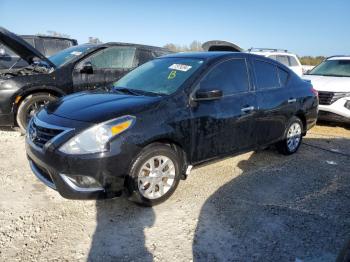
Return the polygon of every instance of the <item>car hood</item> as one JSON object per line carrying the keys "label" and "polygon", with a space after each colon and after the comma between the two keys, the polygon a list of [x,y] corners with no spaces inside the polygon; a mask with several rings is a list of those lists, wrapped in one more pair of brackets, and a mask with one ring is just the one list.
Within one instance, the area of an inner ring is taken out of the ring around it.
{"label": "car hood", "polygon": [[41,60],[45,62],[51,67],[55,67],[55,65],[40,52],[20,37],[2,27],[0,27],[0,42],[4,45],[9,48],[17,54],[24,60],[30,64],[32,64],[35,58],[39,58]]}
{"label": "car hood", "polygon": [[82,93],[78,93],[64,97],[56,102],[48,104],[46,110],[48,114],[53,114],[60,117],[80,121],[94,123],[99,123],[124,115],[133,114],[153,108],[161,101],[162,97],[140,96],[126,95],[114,93],[102,92],[93,93],[86,92]]}
{"label": "car hood", "polygon": [[318,91],[339,92],[350,92],[350,77],[336,77],[328,76],[308,75],[304,75],[303,78],[309,80],[311,80],[313,87]]}

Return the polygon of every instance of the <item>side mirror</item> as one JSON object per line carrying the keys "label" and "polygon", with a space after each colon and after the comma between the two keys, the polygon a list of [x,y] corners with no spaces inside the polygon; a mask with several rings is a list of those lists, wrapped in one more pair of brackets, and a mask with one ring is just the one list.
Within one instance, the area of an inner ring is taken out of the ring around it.
{"label": "side mirror", "polygon": [[91,63],[92,62],[85,62],[80,70],[80,73],[93,74],[93,67]]}
{"label": "side mirror", "polygon": [[220,99],[223,95],[222,91],[220,90],[201,91],[200,91],[200,90],[195,93],[194,101],[209,100],[215,100]]}

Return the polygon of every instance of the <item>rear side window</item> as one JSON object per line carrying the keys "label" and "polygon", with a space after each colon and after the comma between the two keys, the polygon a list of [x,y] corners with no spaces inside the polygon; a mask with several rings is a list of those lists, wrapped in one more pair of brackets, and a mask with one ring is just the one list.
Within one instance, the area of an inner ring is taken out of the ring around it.
{"label": "rear side window", "polygon": [[71,41],[62,39],[47,39],[43,38],[42,41],[44,48],[45,52],[45,56],[49,57],[50,56],[60,51],[70,47],[73,45]]}
{"label": "rear side window", "polygon": [[292,66],[299,66],[299,65],[295,57],[290,56],[289,59],[291,67]]}
{"label": "rear side window", "polygon": [[207,91],[218,89],[222,91],[224,95],[230,95],[236,93],[249,91],[249,80],[247,68],[246,61],[245,59],[232,59],[221,63],[217,65],[200,81],[199,85],[200,90]]}
{"label": "rear side window", "polygon": [[289,73],[284,70],[278,67],[278,73],[280,81],[281,86],[285,86],[287,84]]}
{"label": "rear side window", "polygon": [[279,80],[279,79],[276,66],[272,64],[259,60],[254,60],[255,73],[257,82],[257,89],[260,90],[275,88],[276,88],[280,87]]}

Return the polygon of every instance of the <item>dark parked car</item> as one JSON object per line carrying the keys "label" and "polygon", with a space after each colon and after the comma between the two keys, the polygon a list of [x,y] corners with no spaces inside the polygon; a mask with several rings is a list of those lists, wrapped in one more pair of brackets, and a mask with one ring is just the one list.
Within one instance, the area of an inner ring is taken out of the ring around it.
{"label": "dark parked car", "polygon": [[173,193],[181,178],[185,178],[193,166],[211,160],[276,144],[280,152],[288,155],[297,151],[305,134],[316,122],[318,106],[317,94],[310,83],[303,80],[285,66],[268,58],[245,53],[223,52],[202,52],[200,53],[181,53],[158,58],[139,67],[120,79],[109,92],[84,92],[71,95],[48,105],[31,120],[26,139],[26,149],[31,168],[37,177],[48,186],[57,190],[64,197],[74,199],[114,197],[126,188],[132,200],[143,205],[152,205],[165,200]]}
{"label": "dark parked car", "polygon": [[142,45],[122,43],[92,44],[85,44],[71,47],[46,58],[43,54],[19,37],[3,28],[0,28],[0,42],[9,47],[31,66],[18,69],[13,69],[6,73],[0,75],[0,126],[13,126],[17,124],[24,133],[29,120],[40,107],[49,102],[56,100],[57,98],[67,94],[79,91],[97,89],[95,88],[104,87],[117,80],[128,72],[140,65],[156,57],[169,53],[166,49],[155,47]]}
{"label": "dark parked car", "polygon": [[[60,37],[49,36],[31,35],[21,35],[20,37],[32,46],[34,47],[47,57],[49,57],[55,54],[60,51],[78,44],[77,40],[68,38]],[[4,73],[10,68],[21,68],[29,65],[25,60],[21,59],[18,55],[5,45],[0,44],[0,73]]]}

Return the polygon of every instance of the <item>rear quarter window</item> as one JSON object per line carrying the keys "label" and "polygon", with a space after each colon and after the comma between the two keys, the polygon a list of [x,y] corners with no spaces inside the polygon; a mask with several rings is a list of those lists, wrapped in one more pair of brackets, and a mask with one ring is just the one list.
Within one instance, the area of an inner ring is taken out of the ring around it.
{"label": "rear quarter window", "polygon": [[279,88],[280,86],[280,82],[277,70],[277,66],[273,64],[264,61],[258,60],[254,60],[255,76],[256,76],[257,86],[257,90],[264,90],[274,88]]}
{"label": "rear quarter window", "polygon": [[296,59],[295,57],[290,56],[289,59],[290,65],[293,66],[299,66],[299,64]]}
{"label": "rear quarter window", "polygon": [[288,56],[283,56],[285,55],[281,56],[283,55],[278,55],[277,57],[277,61],[281,63],[286,66],[290,66],[289,61],[289,60]]}

